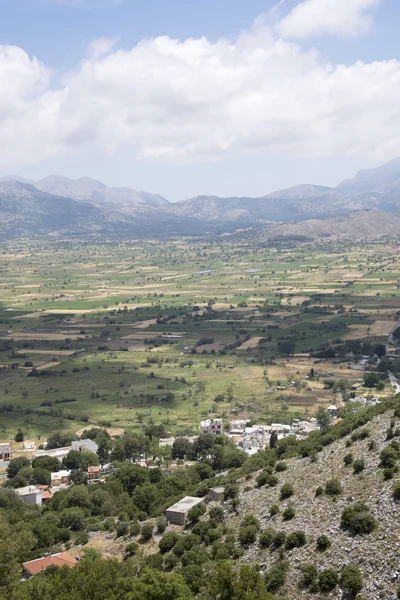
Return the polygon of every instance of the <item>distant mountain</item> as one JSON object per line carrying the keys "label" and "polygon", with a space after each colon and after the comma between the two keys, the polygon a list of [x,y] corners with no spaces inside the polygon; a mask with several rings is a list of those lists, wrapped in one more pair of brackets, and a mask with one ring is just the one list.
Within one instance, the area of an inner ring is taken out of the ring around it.
{"label": "distant mountain", "polygon": [[[137,191],[127,187],[108,187],[101,182],[87,177],[74,180],[53,174],[35,183],[17,176],[0,178],[0,215],[1,233],[9,235],[20,235],[21,231],[52,232],[61,228],[70,234],[78,233],[84,230],[131,236],[141,235],[152,236],[217,234],[250,227],[262,228],[273,223],[286,222],[291,223],[335,218],[355,211],[376,210],[400,216],[400,157],[378,168],[361,171],[352,179],[344,181],[335,188],[306,184],[278,191],[259,198],[237,197],[200,196],[173,204],[160,195]],[[33,223],[41,224],[39,228],[34,228]]]}
{"label": "distant mountain", "polygon": [[276,224],[267,229],[255,231],[258,241],[273,241],[287,239],[310,241],[321,240],[337,240],[346,238],[355,240],[382,237],[394,237],[400,235],[400,217],[373,210],[364,210],[349,213],[343,216],[327,219],[314,219],[296,223],[288,223]]}

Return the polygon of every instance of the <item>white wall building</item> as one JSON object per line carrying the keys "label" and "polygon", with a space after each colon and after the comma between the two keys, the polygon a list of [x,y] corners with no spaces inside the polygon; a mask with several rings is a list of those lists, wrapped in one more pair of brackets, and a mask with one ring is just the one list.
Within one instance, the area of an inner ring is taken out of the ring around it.
{"label": "white wall building", "polygon": [[206,433],[217,434],[221,434],[222,432],[222,419],[217,418],[215,419],[207,419],[203,421],[200,422],[200,426],[202,434],[208,434]]}

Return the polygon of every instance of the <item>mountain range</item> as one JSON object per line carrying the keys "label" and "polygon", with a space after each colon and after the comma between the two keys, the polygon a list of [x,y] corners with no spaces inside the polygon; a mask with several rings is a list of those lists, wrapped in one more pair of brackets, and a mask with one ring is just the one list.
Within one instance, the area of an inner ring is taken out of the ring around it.
{"label": "mountain range", "polygon": [[95,234],[136,236],[141,235],[196,235],[229,232],[248,227],[268,227],[277,222],[300,222],[312,219],[329,219],[353,212],[373,209],[400,216],[400,157],[379,167],[362,171],[351,179],[344,181],[335,188],[308,184],[280,190],[259,198],[237,197],[200,196],[172,204],[162,196],[125,187],[108,187],[99,181],[86,177],[74,180],[56,175],[51,175],[38,181],[31,181],[18,176],[0,177],[0,232],[6,237],[55,233],[73,235]]}

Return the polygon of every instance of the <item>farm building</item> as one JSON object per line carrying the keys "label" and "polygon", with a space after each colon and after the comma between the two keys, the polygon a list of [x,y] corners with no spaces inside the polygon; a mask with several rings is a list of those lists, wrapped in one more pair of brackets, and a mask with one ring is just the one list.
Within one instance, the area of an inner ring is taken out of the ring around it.
{"label": "farm building", "polygon": [[29,561],[22,564],[24,570],[24,574],[25,578],[29,578],[45,570],[50,566],[63,567],[63,566],[74,567],[78,564],[78,560],[76,559],[66,552],[62,552],[48,556],[35,560]]}
{"label": "farm building", "polygon": [[1,443],[0,446],[0,461],[9,461],[11,458],[11,445],[8,443]]}
{"label": "farm building", "polygon": [[87,471],[88,475],[88,482],[91,483],[99,482],[100,480],[100,467],[98,466],[89,466]]}
{"label": "farm building", "polygon": [[168,522],[179,525],[184,525],[186,522],[188,513],[190,509],[199,504],[204,502],[204,498],[193,497],[187,496],[172,506],[167,509],[165,515]]}
{"label": "farm building", "polygon": [[51,485],[57,487],[59,486],[68,484],[70,480],[70,471],[68,470],[62,470],[62,471],[51,473]]}
{"label": "farm building", "polygon": [[42,505],[42,491],[39,487],[33,486],[26,486],[21,488],[16,488],[15,491],[21,498],[24,504],[29,505]]}
{"label": "farm building", "polygon": [[200,422],[200,425],[202,434],[208,434],[206,433],[217,434],[221,434],[222,432],[222,419],[207,419],[205,420]]}
{"label": "farm building", "polygon": [[208,500],[213,501],[219,502],[223,501],[225,488],[222,486],[218,487],[212,488],[209,491],[208,496]]}
{"label": "farm building", "polygon": [[89,439],[85,439],[83,440],[73,441],[71,445],[71,449],[80,452],[87,451],[91,452],[96,453],[98,449],[98,445],[93,441]]}

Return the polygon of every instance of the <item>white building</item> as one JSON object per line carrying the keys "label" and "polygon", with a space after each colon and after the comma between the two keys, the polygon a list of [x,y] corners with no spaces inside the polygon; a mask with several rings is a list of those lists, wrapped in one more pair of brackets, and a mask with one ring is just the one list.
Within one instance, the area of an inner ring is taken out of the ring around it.
{"label": "white building", "polygon": [[34,450],[36,449],[36,445],[34,441],[24,441],[23,446],[25,451],[26,450]]}
{"label": "white building", "polygon": [[208,434],[206,433],[217,434],[221,434],[222,432],[222,419],[217,418],[215,419],[208,419],[200,422],[200,426],[202,434]]}
{"label": "white building", "polygon": [[54,457],[60,460],[60,461],[69,453],[72,448],[73,447],[70,446],[66,447],[58,448],[46,450],[37,450],[33,452],[33,458],[36,458],[40,456],[49,456]]}
{"label": "white building", "polygon": [[14,490],[21,498],[24,504],[29,505],[42,505],[42,491],[39,487],[33,486],[26,486],[21,488],[17,488]]}
{"label": "white building", "polygon": [[78,451],[80,452],[84,451],[88,451],[93,453],[97,453],[98,447],[97,443],[89,439],[83,439],[85,440],[81,440],[73,441],[71,445],[72,450]]}

